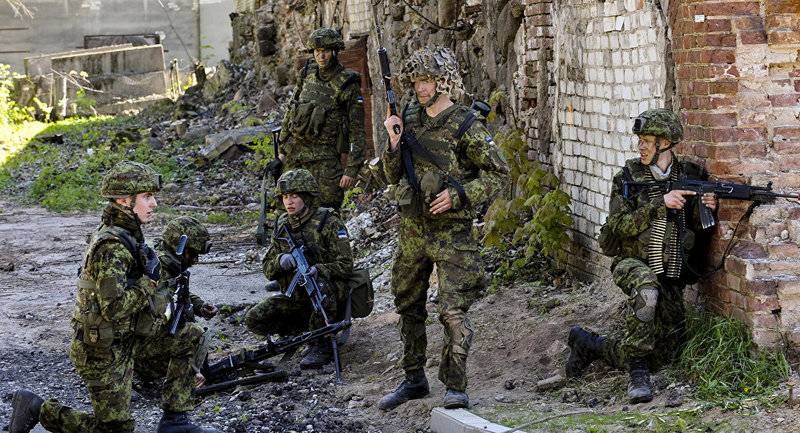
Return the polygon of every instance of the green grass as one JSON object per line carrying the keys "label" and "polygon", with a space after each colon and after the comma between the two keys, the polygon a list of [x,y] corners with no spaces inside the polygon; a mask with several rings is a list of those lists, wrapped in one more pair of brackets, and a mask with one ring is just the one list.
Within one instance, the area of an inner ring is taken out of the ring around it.
{"label": "green grass", "polygon": [[769,406],[783,402],[783,397],[774,395],[777,387],[789,377],[790,367],[783,352],[763,350],[756,351],[748,328],[742,323],[732,318],[718,316],[708,313],[690,313],[687,317],[688,340],[677,364],[678,368],[697,386],[696,397],[724,407],[733,409],[751,405],[754,400],[758,403]]}
{"label": "green grass", "polygon": [[[90,118],[73,118],[50,124],[35,122],[6,126],[6,132],[14,137],[0,148],[0,188],[9,194],[16,194],[21,201],[39,204],[53,211],[61,212],[98,209],[105,202],[98,195],[99,184],[103,174],[119,160],[128,159],[150,164],[161,174],[164,182],[172,181],[178,174],[180,168],[169,149],[155,150],[147,143],[147,138],[134,118],[123,117],[98,116]],[[53,143],[45,138],[58,134],[63,134],[65,143]],[[26,188],[18,190],[13,189],[19,184],[27,184]]]}
{"label": "green grass", "polygon": [[247,211],[232,213],[234,214],[218,211],[211,211],[206,216],[206,222],[210,224],[239,225],[247,225],[255,223],[258,219],[259,213],[258,211]]}

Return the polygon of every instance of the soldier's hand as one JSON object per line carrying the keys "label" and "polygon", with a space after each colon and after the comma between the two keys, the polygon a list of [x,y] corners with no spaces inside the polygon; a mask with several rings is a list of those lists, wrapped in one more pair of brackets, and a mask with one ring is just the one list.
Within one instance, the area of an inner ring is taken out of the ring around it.
{"label": "soldier's hand", "polygon": [[316,278],[318,275],[318,270],[316,266],[313,266],[308,269],[307,275],[312,278]]}
{"label": "soldier's hand", "polygon": [[[387,108],[387,117],[385,121],[384,120],[384,125],[388,133],[390,142],[390,151],[395,151],[399,144],[403,129],[403,124],[402,120],[399,116],[395,115],[390,115]],[[399,134],[395,133],[394,129],[395,125],[399,126]]]}
{"label": "soldier's hand", "polygon": [[452,199],[448,190],[446,189],[437,194],[436,199],[432,200],[429,211],[433,214],[440,214],[446,212],[452,208]]}
{"label": "soldier's hand", "polygon": [[340,180],[339,184],[340,188],[345,189],[350,189],[354,184],[355,183],[353,178],[349,176],[345,175],[343,175]]}
{"label": "soldier's hand", "polygon": [[195,388],[199,388],[203,386],[205,384],[206,380],[206,379],[203,374],[199,373],[195,373]]}
{"label": "soldier's hand", "polygon": [[202,307],[199,315],[205,319],[210,319],[216,316],[218,312],[218,308],[214,305],[213,304],[205,303]]}
{"label": "soldier's hand", "polygon": [[663,196],[666,208],[680,210],[685,206],[687,200],[684,196],[694,196],[697,194],[693,191],[685,190],[673,190]]}
{"label": "soldier's hand", "polygon": [[285,253],[280,256],[279,260],[279,264],[281,268],[285,271],[289,271],[294,269],[297,265],[295,260],[291,254],[285,254]]}
{"label": "soldier's hand", "polygon": [[718,201],[714,193],[704,193],[702,197],[701,198],[702,204],[706,206],[708,208],[713,211],[717,208],[718,202]]}

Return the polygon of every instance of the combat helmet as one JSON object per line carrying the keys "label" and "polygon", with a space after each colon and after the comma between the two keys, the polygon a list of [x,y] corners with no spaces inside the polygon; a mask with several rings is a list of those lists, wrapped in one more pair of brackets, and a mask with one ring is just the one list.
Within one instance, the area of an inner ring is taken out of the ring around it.
{"label": "combat helmet", "polygon": [[299,193],[306,193],[312,196],[318,196],[320,192],[319,185],[317,181],[311,173],[305,169],[295,169],[283,173],[278,180],[277,185],[277,190],[279,194]]}
{"label": "combat helmet", "polygon": [[124,160],[119,162],[106,173],[101,182],[100,194],[104,197],[111,199],[126,197],[146,192],[158,192],[161,188],[161,176],[152,168],[148,165],[132,161]]}
{"label": "combat helmet", "polygon": [[436,46],[431,48],[427,47],[418,50],[411,55],[402,68],[399,79],[402,85],[411,88],[414,82],[421,79],[431,79],[437,83],[436,89],[438,93],[445,93],[454,98],[460,97],[464,93],[460,69],[454,53],[448,48]]}
{"label": "combat helmet", "polygon": [[642,112],[634,121],[632,132],[638,135],[651,135],[666,138],[673,146],[681,141],[683,135],[683,131],[680,119],[677,114],[670,110],[661,108],[663,109],[653,109]]}
{"label": "combat helmet", "polygon": [[315,30],[310,34],[307,46],[311,51],[318,48],[329,49],[336,51],[344,50],[345,46],[342,36],[338,31],[332,28],[323,27]]}
{"label": "combat helmet", "polygon": [[210,236],[208,231],[197,219],[187,216],[182,216],[172,220],[165,226],[162,237],[165,246],[174,252],[177,248],[180,238],[183,234],[187,235],[187,241],[185,248],[190,250],[198,255],[208,253],[211,247]]}

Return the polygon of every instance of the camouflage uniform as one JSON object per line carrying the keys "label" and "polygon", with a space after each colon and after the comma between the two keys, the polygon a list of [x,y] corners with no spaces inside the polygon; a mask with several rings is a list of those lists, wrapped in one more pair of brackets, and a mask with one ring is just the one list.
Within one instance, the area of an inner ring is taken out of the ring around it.
{"label": "camouflage uniform", "polygon": [[[666,219],[668,213],[663,197],[664,191],[659,191],[652,199],[645,191],[628,198],[623,197],[624,172],[619,172],[613,179],[609,218],[601,229],[600,246],[607,255],[614,257],[611,270],[614,282],[629,298],[625,336],[618,340],[608,338],[601,351],[602,357],[609,365],[623,369],[629,360],[635,358],[646,358],[653,367],[669,362],[682,341],[684,332],[683,290],[688,279],[692,278],[686,264],[682,264],[681,278],[668,278],[664,273],[656,274],[649,264],[648,249],[651,239],[651,221],[658,219]],[[681,245],[685,259],[690,257],[695,244],[695,233],[691,228],[698,228],[699,216],[695,214],[697,197],[688,197],[684,208],[687,224]],[[685,174],[688,178],[702,179],[708,177],[700,166],[674,157],[671,176],[677,177]],[[653,319],[643,320],[635,314],[646,302],[641,293],[645,288],[656,288],[658,293]],[[649,166],[642,164],[638,157],[625,162],[634,182],[654,182]],[[666,224],[665,246],[671,233],[678,233],[675,219],[668,218]],[[664,252],[664,262],[678,259]]]}
{"label": "camouflage uniform", "polygon": [[[135,354],[135,372],[142,379],[146,381],[164,380],[162,391],[162,405],[165,410],[176,412],[187,412],[194,408],[192,397],[195,373],[199,372],[206,357],[208,350],[206,342],[210,339],[203,327],[191,320],[180,325],[178,332],[173,336],[168,333],[172,321],[163,321],[156,335],[138,342]],[[163,238],[155,244],[161,263],[161,277],[159,281],[158,293],[171,299],[176,291],[176,279],[182,271],[181,258],[174,252],[181,234],[187,234],[189,240],[185,249],[191,250],[197,255],[207,252],[209,243],[209,233],[196,219],[189,217],[181,217],[169,222],[165,228]],[[190,293],[190,297],[194,312],[200,312],[205,303],[199,296]]]}
{"label": "camouflage uniform", "polygon": [[[485,277],[480,260],[478,243],[472,234],[472,222],[480,205],[502,189],[507,177],[508,169],[489,133],[480,122],[475,122],[460,138],[456,138],[456,132],[471,112],[469,108],[456,103],[432,119],[416,100],[403,109],[403,130],[414,132],[419,142],[439,159],[439,167],[423,158],[414,156],[413,167],[420,184],[418,192],[404,174],[400,150],[388,151],[383,156],[384,170],[390,183],[396,184],[396,196],[400,205],[399,241],[392,270],[392,291],[400,318],[399,328],[404,347],[402,366],[407,373],[422,370],[426,362],[426,303],[429,278],[435,263],[438,277],[438,317],[444,328],[444,342],[438,377],[448,389],[463,392],[467,386],[466,361],[473,334],[466,313],[485,285]],[[413,55],[403,70],[406,84],[425,74],[437,79],[437,90],[451,95],[460,89],[457,65],[450,51],[446,49],[423,49]],[[448,188],[453,204],[452,210],[434,216],[428,210],[431,199],[444,188]],[[463,188],[463,194],[451,180],[456,180]]]}
{"label": "camouflage uniform", "polygon": [[[279,217],[263,262],[263,271],[268,280],[277,280],[285,292],[296,271],[284,271],[279,264],[281,254],[290,252],[286,242],[280,239],[283,235],[278,231],[287,224],[295,242],[305,246],[305,255],[310,266],[316,266],[319,278],[326,293],[325,310],[330,320],[336,316],[337,305],[343,298],[346,288],[343,280],[353,272],[353,258],[346,227],[331,209],[316,206],[314,197],[304,193],[305,208],[300,215],[283,214]],[[264,336],[274,334],[291,335],[311,329],[319,328],[325,325],[321,315],[314,312],[312,305],[304,289],[298,286],[291,297],[280,294],[268,298],[256,305],[246,314],[245,324],[253,332]],[[302,172],[313,181],[309,172],[304,170],[297,170],[284,173],[278,181],[279,189],[282,181],[292,178],[295,172]],[[308,190],[316,190],[316,181]],[[290,186],[291,193],[297,191]]]}
{"label": "camouflage uniform", "polygon": [[[364,105],[360,90],[361,80],[359,74],[342,66],[334,55],[328,68],[322,69],[310,59],[301,73],[290,108],[282,123],[280,152],[285,155],[284,170],[303,168],[309,170],[319,183],[321,191],[319,205],[339,210],[345,193],[339,186],[340,178],[345,175],[355,179],[364,159],[365,136],[364,127]],[[331,49],[336,53],[345,47],[339,32],[332,29],[322,28],[312,32],[308,45],[310,49],[322,48]],[[342,169],[341,154],[348,155],[347,166]]]}
{"label": "camouflage uniform", "polygon": [[[134,431],[134,423],[130,413],[130,404],[133,367],[133,356],[138,324],[143,315],[158,315],[150,306],[158,303],[155,299],[156,280],[144,273],[148,258],[138,217],[128,208],[112,202],[104,210],[102,224],[94,234],[86,251],[78,284],[77,303],[71,320],[75,333],[68,354],[78,373],[87,384],[94,413],[82,412],[60,404],[55,400],[46,400],[41,408],[40,421],[47,430],[68,433],[84,433],[89,432],[122,433]],[[160,178],[152,169],[141,164],[124,161],[115,166],[104,178],[101,194],[110,198],[145,192],[154,192],[160,190]],[[125,243],[134,240],[137,254],[132,255]]]}

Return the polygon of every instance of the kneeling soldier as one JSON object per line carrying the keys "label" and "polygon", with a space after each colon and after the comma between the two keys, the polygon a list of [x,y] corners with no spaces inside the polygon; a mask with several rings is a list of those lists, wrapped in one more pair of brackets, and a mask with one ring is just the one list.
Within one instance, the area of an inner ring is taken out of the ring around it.
{"label": "kneeling soldier", "polygon": [[[284,293],[296,272],[297,264],[290,253],[287,243],[280,238],[285,235],[282,228],[286,227],[296,243],[303,246],[312,277],[318,278],[325,293],[324,309],[329,318],[336,318],[337,304],[343,300],[346,288],[343,282],[352,272],[353,266],[352,253],[346,229],[341,221],[331,209],[318,206],[316,201],[319,194],[319,185],[310,172],[304,169],[286,171],[279,179],[277,188],[287,212],[280,216],[275,226],[270,245],[263,262],[263,271],[268,280],[278,280]],[[297,287],[291,297],[281,294],[267,298],[252,308],[245,317],[246,326],[254,333],[264,336],[274,334],[291,335],[323,327],[325,324],[321,314],[314,312],[311,301],[303,288]],[[329,337],[312,341],[309,351],[300,363],[300,368],[319,368],[331,362],[333,356],[331,343]]]}

